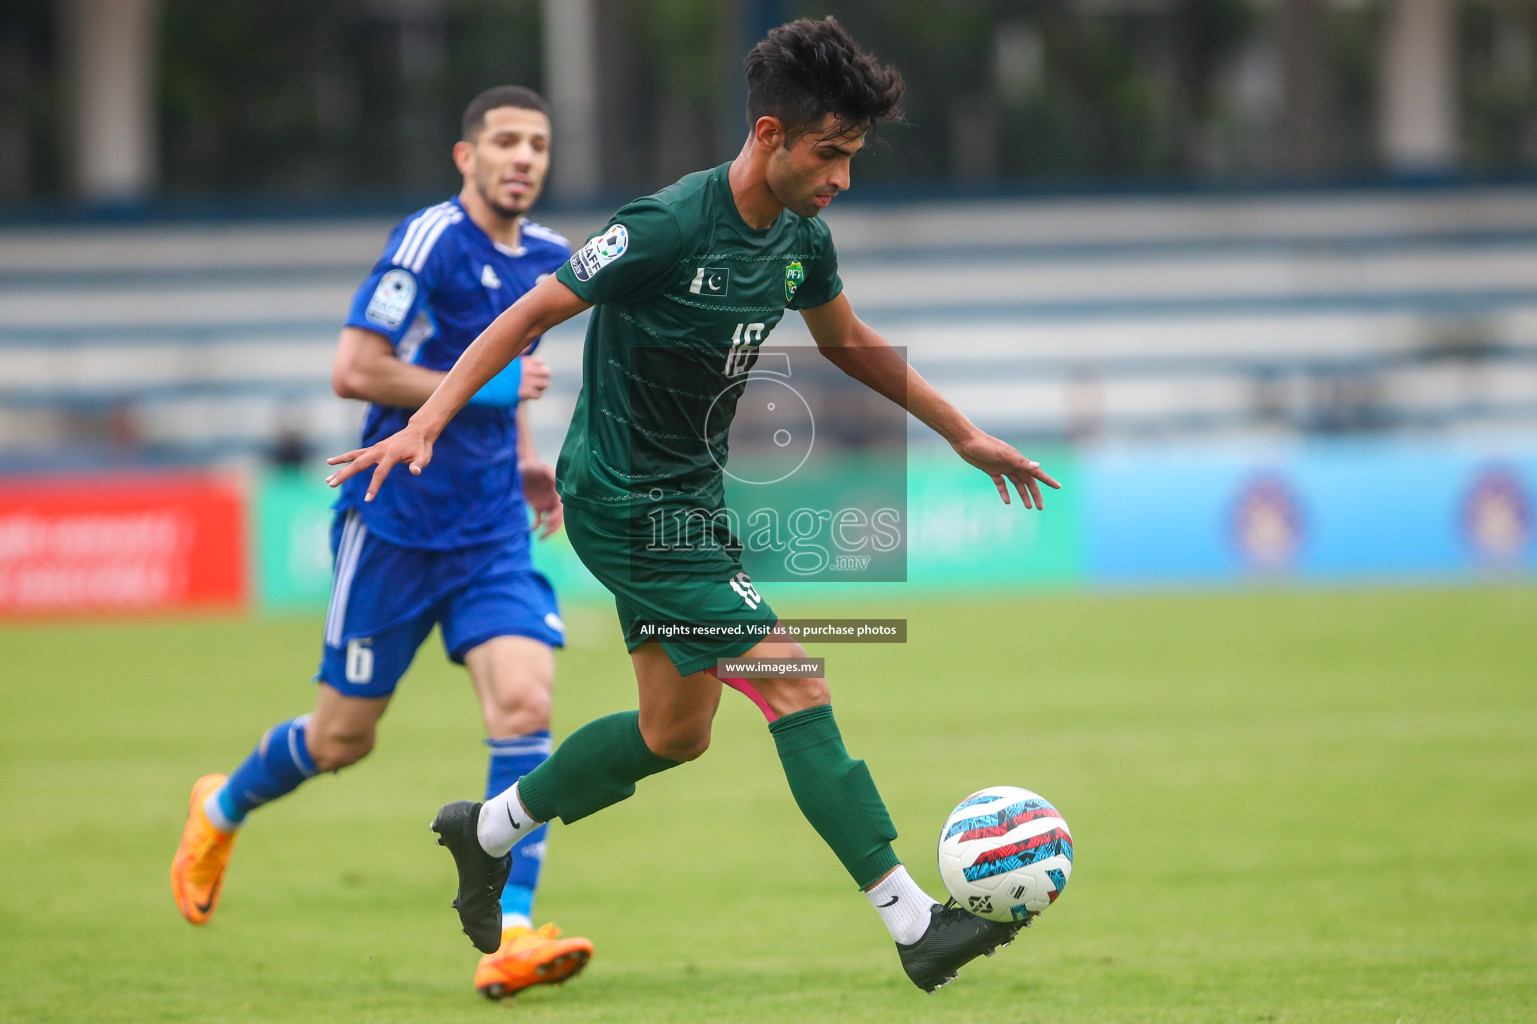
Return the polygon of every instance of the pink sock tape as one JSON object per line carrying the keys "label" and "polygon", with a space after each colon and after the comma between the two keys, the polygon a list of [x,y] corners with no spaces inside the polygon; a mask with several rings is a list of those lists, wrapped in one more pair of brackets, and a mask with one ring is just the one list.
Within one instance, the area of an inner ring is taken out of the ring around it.
{"label": "pink sock tape", "polygon": [[762,695],[749,679],[741,677],[720,677],[724,684],[742,693],[756,705],[770,724],[776,721],[780,716],[775,713]]}

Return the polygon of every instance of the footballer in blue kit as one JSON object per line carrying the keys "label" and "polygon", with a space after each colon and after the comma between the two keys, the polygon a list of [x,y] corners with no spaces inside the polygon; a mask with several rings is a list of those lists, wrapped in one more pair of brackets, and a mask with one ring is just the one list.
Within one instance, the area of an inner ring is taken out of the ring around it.
{"label": "footballer in blue kit", "polygon": [[[559,528],[564,514],[551,467],[536,457],[520,398],[537,398],[548,382],[548,369],[537,357],[516,360],[478,392],[470,406],[439,439],[437,470],[365,502],[366,481],[354,480],[340,492],[332,534],[334,565],[315,712],[273,726],[231,776],[206,775],[194,786],[188,821],[170,874],[179,909],[194,924],[206,923],[218,901],[230,850],[247,813],[319,773],[344,767],[367,755],[393,690],[434,626],[439,626],[448,658],[466,666],[480,702],[489,738],[488,796],[502,791],[549,757],[554,650],[564,644],[563,627],[553,589],[532,564],[530,518],[545,537]],[[525,218],[542,186],[549,159],[550,127],[545,102],[531,90],[506,85],[480,94],[468,107],[453,157],[465,180],[461,194],[402,220],[355,296],[340,339],[332,383],[338,395],[370,402],[361,438],[366,446],[397,432],[469,345],[498,315],[571,257],[566,238]],[[543,835],[531,836],[509,860],[502,902],[503,937],[500,949],[481,958],[475,977],[476,990],[496,999],[535,984],[563,981],[582,968],[593,951],[588,939],[562,936],[552,924],[535,929],[530,915],[544,851]]]}

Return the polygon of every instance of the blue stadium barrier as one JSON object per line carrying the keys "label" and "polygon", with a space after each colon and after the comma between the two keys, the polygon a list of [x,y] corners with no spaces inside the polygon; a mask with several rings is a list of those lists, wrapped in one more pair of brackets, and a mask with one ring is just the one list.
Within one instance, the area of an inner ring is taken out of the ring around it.
{"label": "blue stadium barrier", "polygon": [[1396,439],[1305,443],[1279,446],[1123,446],[1081,460],[1086,571],[1092,581],[1108,585],[1229,584],[1299,581],[1360,582],[1495,579],[1537,572],[1537,547],[1533,543],[1537,485],[1537,443],[1504,444]]}

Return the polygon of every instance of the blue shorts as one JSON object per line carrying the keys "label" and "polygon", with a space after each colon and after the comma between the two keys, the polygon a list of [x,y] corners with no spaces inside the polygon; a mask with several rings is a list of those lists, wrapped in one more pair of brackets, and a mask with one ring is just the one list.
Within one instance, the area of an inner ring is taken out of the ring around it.
{"label": "blue shorts", "polygon": [[468,651],[497,636],[524,636],[557,648],[564,645],[563,627],[552,586],[529,562],[526,539],[520,538],[468,548],[439,551],[405,548],[370,535],[356,510],[338,513],[332,530],[333,588],[325,626],[324,652],[316,678],[350,697],[390,696],[434,625],[440,625],[449,659],[460,664]]}

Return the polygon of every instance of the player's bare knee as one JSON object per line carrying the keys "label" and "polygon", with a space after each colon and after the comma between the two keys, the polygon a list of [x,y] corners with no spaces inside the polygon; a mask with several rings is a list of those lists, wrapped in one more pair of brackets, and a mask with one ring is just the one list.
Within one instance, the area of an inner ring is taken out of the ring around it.
{"label": "player's bare knee", "polygon": [[552,698],[548,689],[536,685],[497,693],[494,699],[484,709],[488,734],[494,738],[506,738],[525,735],[532,732],[549,729],[552,709]]}
{"label": "player's bare knee", "polygon": [[319,771],[336,771],[351,765],[368,755],[374,747],[375,734],[371,730],[365,733],[336,731],[311,734],[308,745],[311,757]]}
{"label": "player's bare knee", "polygon": [[707,723],[703,728],[677,727],[663,731],[655,735],[646,735],[643,730],[643,736],[649,749],[658,756],[680,762],[692,761],[698,758],[708,749],[711,739],[711,731]]}
{"label": "player's bare knee", "polygon": [[685,762],[697,759],[705,753],[709,746],[711,737],[708,732],[701,735],[690,737],[681,737],[671,740],[668,744],[665,751],[659,755],[675,761]]}

